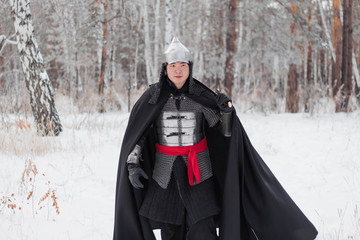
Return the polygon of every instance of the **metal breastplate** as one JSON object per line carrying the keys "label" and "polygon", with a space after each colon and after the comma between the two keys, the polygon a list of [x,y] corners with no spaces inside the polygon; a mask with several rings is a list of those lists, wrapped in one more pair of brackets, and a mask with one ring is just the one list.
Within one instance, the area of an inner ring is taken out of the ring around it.
{"label": "metal breastplate", "polygon": [[[157,119],[155,125],[157,141],[160,145],[171,146],[185,146],[194,145],[200,142],[205,136],[205,121],[207,121],[210,126],[214,126],[218,120],[217,114],[205,108],[198,103],[183,95],[177,96],[170,94],[170,96]],[[177,156],[167,155],[156,151],[156,159],[152,178],[164,189],[166,189],[170,180],[174,162]],[[197,158],[202,182],[212,176],[212,168],[208,149],[197,154]],[[187,166],[187,155],[181,157]]]}
{"label": "metal breastplate", "polygon": [[158,118],[156,124],[157,135],[159,144],[167,146],[187,146],[196,144],[201,141],[204,137],[203,124],[203,114],[200,112],[193,112],[171,111],[163,111]]}

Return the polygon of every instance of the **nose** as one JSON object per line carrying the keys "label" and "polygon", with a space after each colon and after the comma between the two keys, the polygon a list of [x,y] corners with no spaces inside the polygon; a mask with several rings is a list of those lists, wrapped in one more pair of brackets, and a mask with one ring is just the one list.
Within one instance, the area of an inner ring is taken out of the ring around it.
{"label": "nose", "polygon": [[176,67],[175,69],[175,73],[181,73],[181,68],[180,67]]}

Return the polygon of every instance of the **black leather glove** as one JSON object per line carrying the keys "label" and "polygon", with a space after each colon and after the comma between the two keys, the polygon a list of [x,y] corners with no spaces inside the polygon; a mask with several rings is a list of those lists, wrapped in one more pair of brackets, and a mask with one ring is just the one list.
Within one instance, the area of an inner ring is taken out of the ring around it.
{"label": "black leather glove", "polygon": [[228,102],[231,102],[231,99],[227,98],[229,97],[222,93],[218,93],[216,97],[216,102],[218,106],[219,107],[221,112],[223,112],[228,113],[233,111],[234,110],[233,106],[229,107],[228,104]]}
{"label": "black leather glove", "polygon": [[140,181],[140,177],[142,177],[146,179],[150,179],[140,166],[139,164],[129,163],[127,164],[129,173],[129,179],[133,187],[137,189],[145,187],[144,186]]}

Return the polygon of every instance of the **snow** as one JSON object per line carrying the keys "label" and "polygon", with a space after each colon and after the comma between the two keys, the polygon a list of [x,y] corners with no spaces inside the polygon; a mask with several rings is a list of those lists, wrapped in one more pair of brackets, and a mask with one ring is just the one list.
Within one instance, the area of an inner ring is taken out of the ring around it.
{"label": "snow", "polygon": [[[0,202],[0,225],[1,239],[12,240],[25,239],[29,240],[66,239],[111,239],[113,231],[115,188],[119,151],[129,113],[84,114],[72,113],[59,111],[65,131],[57,137],[38,137],[30,119],[16,115],[5,115],[0,118],[0,199],[9,199],[18,206],[14,211]],[[254,146],[272,170],[289,194],[317,228],[319,232],[318,239],[360,239],[360,221],[359,208],[360,192],[357,188],[360,184],[360,164],[359,160],[360,142],[360,112],[345,114],[280,114],[240,113],[239,116]],[[41,201],[49,189],[54,190],[60,214],[57,214],[51,197]],[[36,165],[37,173],[31,172],[22,179],[25,165],[29,160]],[[20,130],[20,118],[26,124]],[[27,200],[32,190],[34,194]]]}

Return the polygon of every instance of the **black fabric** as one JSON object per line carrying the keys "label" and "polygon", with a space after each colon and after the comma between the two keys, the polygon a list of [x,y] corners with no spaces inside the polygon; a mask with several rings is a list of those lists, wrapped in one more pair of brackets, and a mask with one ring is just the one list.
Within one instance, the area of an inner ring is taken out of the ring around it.
{"label": "black fabric", "polygon": [[186,235],[186,239],[189,240],[217,240],[218,238],[217,234],[216,233],[216,227],[213,216],[208,218],[204,219],[192,225],[188,226],[188,229]]}
{"label": "black fabric", "polygon": [[164,189],[159,186],[155,180],[150,179],[148,189],[141,207],[139,211],[140,215],[150,219],[157,222],[166,223],[177,225],[181,225],[184,221],[185,217],[185,208],[182,202],[178,192],[174,178],[172,177],[170,181],[167,189]]}
{"label": "black fabric", "polygon": [[[239,119],[234,110],[232,133],[230,138],[224,138],[216,128],[207,128],[206,133],[212,163],[217,194],[220,202],[221,212],[217,220],[221,240],[250,240],[255,239],[255,233],[260,240],[310,240],[315,239],[317,232],[315,228],[291,199],[253,147]],[[155,84],[150,87],[140,98],[133,108],[129,120],[123,141],[120,156],[116,191],[114,240],[142,240],[155,239],[149,220],[139,215],[139,210],[142,203],[147,186],[147,182],[144,183],[145,189],[138,190],[133,188],[128,179],[128,174],[126,166],[126,158],[144,132],[155,120],[169,96],[169,91],[162,89],[160,84]],[[188,97],[207,107],[217,108],[215,100],[216,95],[195,79],[190,79]],[[151,175],[155,157],[154,140],[154,132],[150,131],[143,149],[143,158],[142,167],[147,174]]]}
{"label": "black fabric", "polygon": [[194,224],[190,225],[185,224],[181,225],[164,224],[164,225],[161,229],[161,234],[162,240],[182,240],[186,238],[186,240],[217,240],[218,238],[216,231],[216,226],[213,217],[208,217]]}
{"label": "black fabric", "polygon": [[219,206],[217,201],[214,187],[214,183],[212,178],[206,180],[194,186],[190,186],[188,182],[187,169],[184,160],[181,156],[178,156],[174,163],[172,176],[168,186],[166,189],[161,188],[153,179],[150,179],[148,189],[139,212],[143,216],[158,222],[169,223],[177,225],[181,225],[184,221],[186,211],[186,219],[188,224],[194,224],[202,219],[215,215],[219,213]]}
{"label": "black fabric", "polygon": [[186,238],[186,224],[181,225],[167,224],[163,224],[163,225],[161,228],[161,240],[182,240]]}

